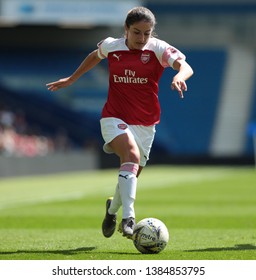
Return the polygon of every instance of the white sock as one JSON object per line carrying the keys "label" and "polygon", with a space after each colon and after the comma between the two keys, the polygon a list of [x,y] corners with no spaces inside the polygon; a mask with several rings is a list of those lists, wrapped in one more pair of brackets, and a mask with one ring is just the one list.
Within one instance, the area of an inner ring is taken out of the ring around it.
{"label": "white sock", "polygon": [[113,195],[113,199],[110,206],[108,210],[108,213],[112,215],[117,213],[119,209],[122,204],[119,188],[119,185],[117,184],[114,196]]}
{"label": "white sock", "polygon": [[138,164],[137,164],[129,162],[127,163],[123,163],[120,168],[119,173],[118,181],[120,194],[123,208],[123,212],[122,217],[124,219],[131,217],[135,218],[134,202],[136,197],[137,181],[137,177],[136,177],[138,169]]}

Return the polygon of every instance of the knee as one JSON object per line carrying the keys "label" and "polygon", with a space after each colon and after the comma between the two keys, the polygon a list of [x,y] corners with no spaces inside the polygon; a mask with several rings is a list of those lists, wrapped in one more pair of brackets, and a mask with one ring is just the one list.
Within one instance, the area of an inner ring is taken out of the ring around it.
{"label": "knee", "polygon": [[137,147],[133,150],[131,150],[128,156],[128,158],[130,162],[135,162],[133,163],[139,164],[140,162],[140,153],[138,148]]}
{"label": "knee", "polygon": [[128,162],[132,162],[136,164],[139,164],[140,162],[140,153],[138,148],[136,147],[129,149],[125,149],[121,155],[120,156],[121,163]]}
{"label": "knee", "polygon": [[136,164],[139,164],[140,160],[140,152],[138,147],[137,144],[133,138],[134,137],[130,137],[129,134],[122,134],[114,139],[110,144],[115,153],[120,157],[121,163],[128,162],[132,162]]}

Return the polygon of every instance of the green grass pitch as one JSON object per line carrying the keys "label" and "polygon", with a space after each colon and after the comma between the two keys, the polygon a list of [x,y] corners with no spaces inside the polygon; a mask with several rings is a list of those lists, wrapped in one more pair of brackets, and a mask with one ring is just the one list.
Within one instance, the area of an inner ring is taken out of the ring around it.
{"label": "green grass pitch", "polygon": [[[117,232],[109,240],[103,237],[101,231],[101,225],[105,212],[105,199],[113,194],[117,178],[117,170],[92,171],[41,176],[0,179],[0,260],[7,260],[123,260],[256,260],[256,171],[253,167],[249,168],[230,167],[148,166],[143,171],[138,181],[136,208],[137,221],[147,217],[154,217],[163,221],[169,229],[170,241],[164,251],[156,255],[144,255],[138,252],[131,241],[124,238]],[[121,220],[121,211],[118,216]]]}

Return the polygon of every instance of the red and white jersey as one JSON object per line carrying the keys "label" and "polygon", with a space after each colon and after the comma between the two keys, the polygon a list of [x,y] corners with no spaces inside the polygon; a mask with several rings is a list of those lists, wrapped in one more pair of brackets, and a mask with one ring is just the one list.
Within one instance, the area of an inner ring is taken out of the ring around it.
{"label": "red and white jersey", "polygon": [[158,96],[158,83],[165,67],[172,67],[175,60],[179,58],[185,59],[185,56],[178,50],[164,41],[154,38],[150,38],[148,42],[142,50],[130,50],[125,43],[125,38],[116,39],[109,37],[98,44],[98,55],[100,59],[108,58],[109,72],[109,87],[108,98],[102,112],[102,117],[115,117],[121,119],[128,124],[133,125],[140,125],[149,126],[159,123],[160,119],[160,106]]}

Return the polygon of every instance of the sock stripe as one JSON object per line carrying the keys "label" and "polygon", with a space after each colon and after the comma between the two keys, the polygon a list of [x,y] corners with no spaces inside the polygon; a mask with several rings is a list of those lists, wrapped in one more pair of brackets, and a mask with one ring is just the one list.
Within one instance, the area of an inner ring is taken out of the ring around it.
{"label": "sock stripe", "polygon": [[130,162],[126,162],[122,164],[120,168],[120,171],[124,171],[133,173],[133,174],[137,175],[139,167],[139,165],[135,163]]}

